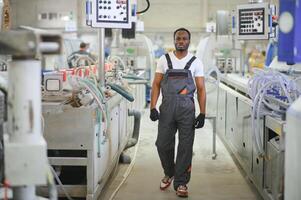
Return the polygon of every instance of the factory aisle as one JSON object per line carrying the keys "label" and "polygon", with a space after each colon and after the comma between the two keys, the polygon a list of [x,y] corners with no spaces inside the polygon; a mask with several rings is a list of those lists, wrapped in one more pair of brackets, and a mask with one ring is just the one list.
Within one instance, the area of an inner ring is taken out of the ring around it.
{"label": "factory aisle", "polygon": [[[216,160],[211,160],[212,144],[212,130],[210,122],[206,121],[205,128],[197,130],[194,145],[194,152],[191,181],[188,186],[189,191],[189,195],[188,199],[195,200],[252,200],[261,199],[255,191],[250,186],[248,182],[243,176],[233,161],[230,155],[220,140],[217,141],[217,150],[218,156]],[[152,122],[148,119],[149,114],[147,109],[143,115],[140,132],[141,134],[140,142],[135,164],[130,174],[114,198],[114,200],[167,200],[180,199],[176,195],[173,187],[169,187],[166,191],[159,190],[159,183],[163,175],[155,144],[157,132],[157,122]],[[99,199],[106,200],[110,199],[111,195],[123,178],[123,175],[128,165],[122,164],[118,173],[105,190],[105,192]],[[133,155],[134,148],[131,150]]]}

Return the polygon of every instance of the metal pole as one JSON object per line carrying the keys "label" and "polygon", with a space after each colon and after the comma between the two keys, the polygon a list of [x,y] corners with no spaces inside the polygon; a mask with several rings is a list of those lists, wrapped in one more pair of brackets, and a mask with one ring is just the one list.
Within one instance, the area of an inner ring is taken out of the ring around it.
{"label": "metal pole", "polygon": [[3,10],[4,4],[3,0],[0,0],[0,32],[2,29],[2,22]]}
{"label": "metal pole", "polygon": [[37,198],[35,194],[35,186],[24,186],[22,187],[14,187],[13,190],[13,199],[16,200],[36,200]]}
{"label": "metal pole", "polygon": [[249,0],[249,3],[263,3],[263,0]]}
{"label": "metal pole", "polygon": [[[8,125],[10,138],[10,143],[16,145],[21,145],[28,146],[28,151],[26,156],[31,157],[30,150],[35,147],[40,153],[40,158],[36,158],[36,162],[46,163],[47,156],[46,151],[46,146],[41,131],[41,91],[40,87],[41,83],[41,62],[36,60],[12,60],[8,69],[8,81],[9,85],[8,94]],[[12,183],[14,200],[36,200],[34,180],[28,178],[28,174],[24,176],[24,177],[18,180],[14,178]],[[46,179],[45,169],[43,167],[34,174],[30,172],[32,177],[35,175],[40,178],[41,182]],[[25,163],[24,170],[26,172],[31,171],[32,166],[28,166],[24,160],[28,158],[18,158]],[[19,171],[14,173],[21,173],[22,169],[20,167]],[[17,159],[18,155],[12,155],[16,157],[11,159]]]}
{"label": "metal pole", "polygon": [[216,150],[216,140],[217,126],[216,128],[217,124],[217,123],[219,119],[219,89],[220,91],[219,85],[220,81],[219,83],[219,77],[218,79],[219,74],[217,72],[217,91],[216,108],[216,115],[214,119],[213,117],[213,153],[212,158],[215,159],[216,159],[217,155]]}
{"label": "metal pole", "polygon": [[41,91],[40,87],[41,83],[41,62],[36,60],[17,60],[11,62],[8,71],[8,83],[9,81],[8,98],[8,107],[8,124],[10,137],[10,141],[14,143],[31,144],[39,144],[42,137],[41,130]]}
{"label": "metal pole", "polygon": [[99,84],[102,86],[106,85],[105,84],[105,72],[104,68],[105,60],[105,55],[104,51],[105,47],[104,40],[105,34],[105,30],[104,28],[100,28],[98,31],[99,43],[99,51],[98,66]]}
{"label": "metal pole", "polygon": [[250,71],[249,70],[245,68],[247,67],[245,66],[249,66],[247,64],[247,60],[246,60],[248,56],[247,54],[246,56],[246,42],[244,41],[241,46],[242,50],[241,48],[240,56],[240,60],[241,74],[243,76],[245,76],[246,73]]}

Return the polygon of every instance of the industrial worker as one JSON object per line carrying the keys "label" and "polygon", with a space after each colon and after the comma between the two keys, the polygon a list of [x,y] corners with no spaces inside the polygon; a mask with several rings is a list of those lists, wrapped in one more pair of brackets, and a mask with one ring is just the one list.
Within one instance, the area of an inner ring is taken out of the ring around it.
{"label": "industrial worker", "polygon": [[[158,152],[165,175],[160,183],[160,189],[164,190],[168,188],[172,182],[177,195],[180,197],[188,197],[188,190],[187,185],[190,179],[192,158],[195,129],[204,127],[206,98],[204,79],[203,65],[200,60],[188,52],[191,34],[186,28],[179,28],[174,33],[174,37],[175,51],[161,56],[157,63],[157,67],[152,87],[150,107],[150,117],[152,121],[159,120],[158,129],[158,134],[156,144]],[[197,89],[197,94],[200,111],[199,115],[195,119],[195,108],[194,97],[195,89]],[[176,160],[174,159],[175,155],[175,135],[178,130],[178,140],[179,140]],[[160,112],[155,108],[160,94],[160,89],[162,93],[162,103],[159,108]]]}
{"label": "industrial worker", "polygon": [[[79,50],[74,52],[69,56],[68,56],[67,60],[69,68],[77,67],[81,65],[89,66],[87,65],[91,64],[89,65],[94,65],[96,62],[96,57],[94,56],[90,53],[88,51],[89,44],[87,43],[81,42],[80,44],[80,48]],[[80,62],[80,61],[84,61],[85,62]]]}

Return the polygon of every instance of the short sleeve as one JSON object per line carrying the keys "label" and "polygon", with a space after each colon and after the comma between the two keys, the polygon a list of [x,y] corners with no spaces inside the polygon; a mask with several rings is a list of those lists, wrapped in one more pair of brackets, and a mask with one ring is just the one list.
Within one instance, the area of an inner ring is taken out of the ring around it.
{"label": "short sleeve", "polygon": [[164,74],[165,73],[164,66],[165,61],[166,63],[165,56],[161,56],[157,62],[157,64],[156,73],[160,73]]}
{"label": "short sleeve", "polygon": [[202,61],[200,59],[196,59],[195,64],[194,62],[195,66],[195,71],[194,76],[197,77],[204,77],[204,67]]}

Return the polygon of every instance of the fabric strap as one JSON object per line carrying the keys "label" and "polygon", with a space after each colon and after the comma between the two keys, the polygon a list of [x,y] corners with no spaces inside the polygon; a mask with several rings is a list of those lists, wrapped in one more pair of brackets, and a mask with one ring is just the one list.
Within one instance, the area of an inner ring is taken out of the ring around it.
{"label": "fabric strap", "polygon": [[[168,53],[166,54],[165,55],[167,61],[168,67],[169,69],[173,69],[171,60],[169,54]],[[191,65],[194,61],[196,58],[194,55],[187,63],[184,69],[188,69],[187,70],[189,69]]]}
{"label": "fabric strap", "polygon": [[169,54],[168,53],[166,54],[165,55],[167,61],[168,67],[169,69],[173,69],[171,60]]}
{"label": "fabric strap", "polygon": [[188,62],[185,67],[184,69],[189,69],[191,65],[196,58],[194,55]]}

